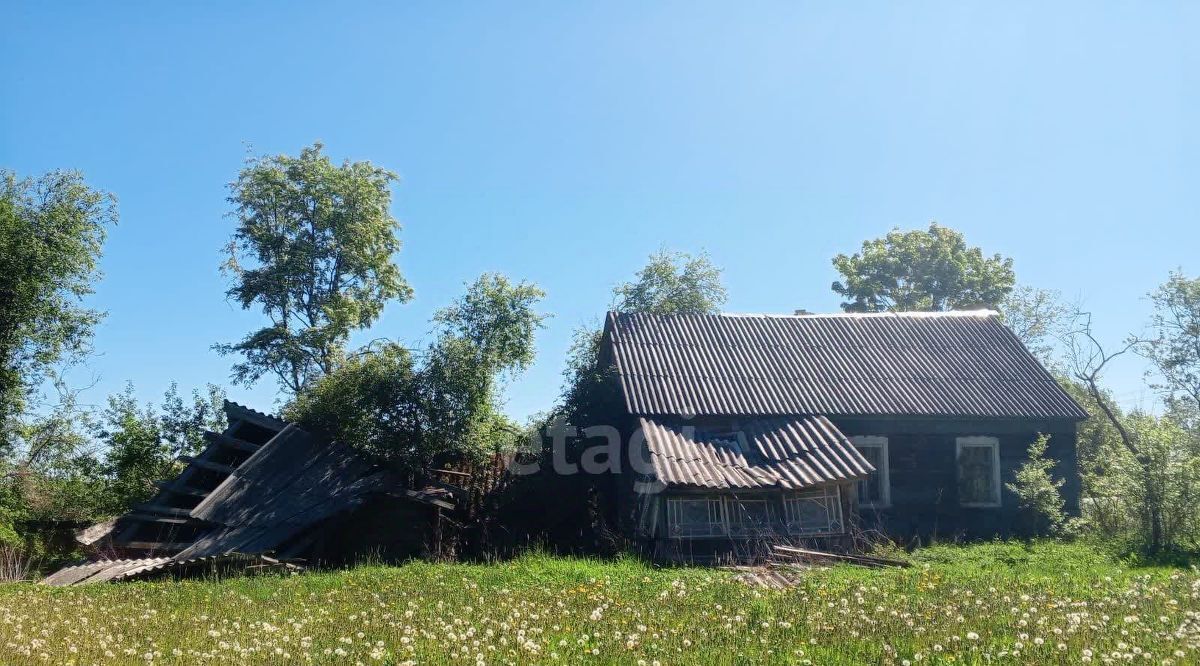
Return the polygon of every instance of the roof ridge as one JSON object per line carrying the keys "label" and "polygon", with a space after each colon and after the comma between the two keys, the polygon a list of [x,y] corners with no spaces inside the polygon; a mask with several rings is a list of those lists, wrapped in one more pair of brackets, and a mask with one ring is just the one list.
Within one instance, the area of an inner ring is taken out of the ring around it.
{"label": "roof ridge", "polygon": [[818,313],[806,312],[797,314],[754,312],[684,313],[651,313],[610,311],[610,315],[621,317],[637,316],[658,318],[677,317],[762,318],[795,319],[834,318],[899,318],[926,319],[949,318],[988,318],[1001,316],[999,311],[987,308],[938,311],[893,311],[871,312],[834,312]]}
{"label": "roof ridge", "polygon": [[830,318],[901,318],[924,319],[947,318],[981,318],[998,317],[1000,312],[989,309],[974,309],[968,310],[934,311],[840,312],[820,313],[785,314],[763,313],[720,313],[716,316],[734,318],[772,318],[795,319]]}
{"label": "roof ridge", "polygon": [[286,426],[288,422],[281,418],[272,414],[264,412],[225,398],[222,405],[227,409],[231,408],[262,418],[277,422]]}

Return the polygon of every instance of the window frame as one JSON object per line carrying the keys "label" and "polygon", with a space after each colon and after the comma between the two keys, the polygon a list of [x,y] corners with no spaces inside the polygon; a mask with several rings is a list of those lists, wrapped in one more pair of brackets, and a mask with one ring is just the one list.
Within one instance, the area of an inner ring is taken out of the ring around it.
{"label": "window frame", "polygon": [[959,506],[970,508],[997,508],[1002,506],[1002,489],[999,451],[1000,447],[998,438],[994,436],[964,436],[956,438],[955,459],[956,483],[956,489],[961,486],[962,476],[961,456],[963,448],[990,448],[992,455],[992,472],[993,494],[994,500],[989,502],[965,502],[960,495],[959,499]]}
{"label": "window frame", "polygon": [[[784,512],[784,526],[787,534],[797,536],[816,536],[844,534],[846,529],[842,508],[841,485],[831,485],[796,492],[788,494],[783,497]],[[826,502],[832,500],[833,512],[828,512],[829,518],[824,529],[816,530],[805,530],[797,528],[799,511],[797,507],[803,502],[814,502],[818,492],[819,498]]]}
{"label": "window frame", "polygon": [[[720,496],[704,495],[698,495],[692,496],[685,495],[667,497],[667,530],[669,538],[690,539],[698,539],[728,537],[730,533],[728,518],[726,514],[724,498]],[[682,510],[681,505],[688,502],[705,502],[709,504],[709,515],[710,519],[707,524],[710,531],[700,533],[696,532],[684,533],[676,529],[680,524],[678,517]],[[712,506],[715,502],[717,506],[717,522],[712,521]],[[720,525],[720,531],[711,530],[714,525]]]}
{"label": "window frame", "polygon": [[[889,448],[889,438],[885,436],[871,435],[861,435],[850,438],[852,445],[859,449],[872,447],[880,449],[880,466],[875,470],[878,474],[880,489],[880,501],[874,502],[867,502],[862,500],[861,488],[857,486],[859,490],[859,506],[863,508],[878,509],[891,508]],[[860,484],[867,480],[863,479]]]}
{"label": "window frame", "polygon": [[[766,497],[723,497],[727,532],[730,537],[748,537],[769,535],[774,533],[774,517],[770,499]],[[766,520],[760,527],[744,520],[744,515],[737,509],[740,504],[757,504],[763,506]]]}

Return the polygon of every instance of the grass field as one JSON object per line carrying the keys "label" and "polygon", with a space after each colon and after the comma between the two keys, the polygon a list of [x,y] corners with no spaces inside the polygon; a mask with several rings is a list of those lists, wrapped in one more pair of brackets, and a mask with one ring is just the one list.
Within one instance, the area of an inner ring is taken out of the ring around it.
{"label": "grass field", "polygon": [[344,572],[207,581],[115,584],[55,590],[22,583],[0,587],[0,663],[106,664],[285,663],[391,664],[408,663],[730,663],[896,664],[985,663],[1200,663],[1200,573],[1180,568],[1129,568],[1082,545],[1043,543],[1028,547],[1009,543],[918,550],[913,569],[881,571],[840,567],[810,572],[800,586],[783,592],[752,589],[719,571],[696,568],[655,569],[634,561],[601,562],[532,556],[495,566],[415,563],[400,567],[363,567]]}

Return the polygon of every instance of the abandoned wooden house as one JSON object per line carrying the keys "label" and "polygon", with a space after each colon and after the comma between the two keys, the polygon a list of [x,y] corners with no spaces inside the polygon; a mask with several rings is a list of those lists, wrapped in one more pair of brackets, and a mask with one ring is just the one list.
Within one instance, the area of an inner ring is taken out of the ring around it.
{"label": "abandoned wooden house", "polygon": [[[601,421],[618,431],[621,464],[583,477],[554,470],[515,485],[499,457],[486,474],[436,470],[455,478],[398,473],[367,461],[359,453],[262,413],[226,402],[229,426],[223,433],[206,433],[207,445],[145,505],[79,535],[97,558],[47,577],[48,584],[69,585],[204,570],[225,562],[241,568],[347,563],[366,555],[393,561],[441,548],[443,519],[458,527],[472,526],[494,550],[498,532],[518,544],[530,523],[564,544],[594,522],[594,503],[573,501],[568,497],[604,478],[601,512],[614,517],[620,532],[659,560],[756,559],[781,542],[833,550],[846,548],[859,529],[878,529],[903,538],[928,535],[985,537],[1013,532],[1019,505],[1008,487],[1035,437],[1046,434],[1069,511],[1078,511],[1080,484],[1075,458],[1076,424],[1087,415],[991,312],[771,316],[608,314],[600,356],[612,380],[601,389]],[[502,515],[525,517],[525,529],[505,527]],[[490,504],[489,517],[479,512],[484,497]]]}
{"label": "abandoned wooden house", "polygon": [[609,420],[624,432],[629,464],[617,473],[615,500],[622,531],[661,558],[697,559],[729,553],[752,555],[756,545],[789,540],[836,548],[856,528],[875,528],[905,539],[927,535],[985,537],[1014,531],[1019,503],[1007,487],[1038,434],[1050,435],[1048,455],[1054,459],[1069,511],[1078,511],[1080,483],[1075,454],[1077,422],[1087,416],[993,312],[798,315],[659,315],[609,313],[601,352],[612,370],[615,411]]}

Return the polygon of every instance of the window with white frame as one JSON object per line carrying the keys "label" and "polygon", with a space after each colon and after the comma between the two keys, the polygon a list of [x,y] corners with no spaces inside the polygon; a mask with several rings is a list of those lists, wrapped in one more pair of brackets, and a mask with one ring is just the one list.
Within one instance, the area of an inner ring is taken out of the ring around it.
{"label": "window with white frame", "polygon": [[888,457],[888,438],[880,436],[857,436],[850,439],[852,444],[875,469],[867,478],[860,481],[858,485],[858,497],[860,506],[867,508],[884,508],[890,506],[890,481]]}
{"label": "window with white frame", "polygon": [[671,497],[667,503],[670,537],[696,537],[725,536],[727,531],[722,498],[704,497]]}
{"label": "window with white frame", "polygon": [[999,440],[994,437],[971,436],[957,438],[956,445],[958,492],[959,501],[962,506],[975,507],[997,507],[1001,505],[1001,494],[999,452]]}
{"label": "window with white frame", "polygon": [[816,534],[839,533],[843,531],[840,495],[840,488],[836,486],[813,489],[784,497],[785,517],[788,532],[794,534]]}
{"label": "window with white frame", "polygon": [[729,531],[732,536],[745,536],[765,534],[772,532],[770,507],[767,499],[744,499],[726,498],[726,513],[729,524]]}

